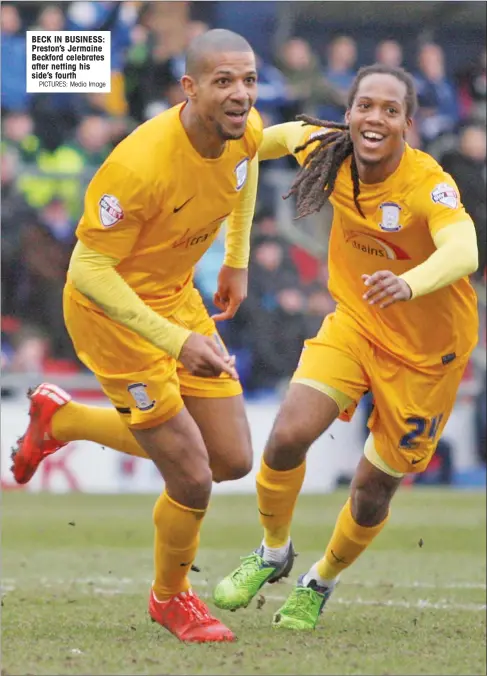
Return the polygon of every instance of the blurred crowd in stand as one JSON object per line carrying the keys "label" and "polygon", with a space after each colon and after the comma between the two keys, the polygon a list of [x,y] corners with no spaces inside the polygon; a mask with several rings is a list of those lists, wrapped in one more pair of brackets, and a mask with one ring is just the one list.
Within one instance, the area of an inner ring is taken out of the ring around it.
{"label": "blurred crowd in stand", "polygon": [[[193,37],[211,28],[211,12],[203,11],[216,3],[178,2],[82,2],[1,4],[2,147],[1,152],[2,216],[2,366],[5,371],[77,372],[84,369],[74,354],[63,324],[61,303],[62,289],[87,182],[115,145],[137,125],[183,100],[179,80],[184,71],[185,49]],[[372,60],[362,61],[360,41],[347,34],[339,34],[319,46],[296,34],[275,47],[273,58],[261,56],[257,45],[260,90],[257,106],[266,126],[293,119],[300,112],[326,119],[342,119],[351,82],[360,66],[375,60],[388,65],[405,66],[415,76],[420,106],[407,142],[432,154],[457,181],[465,204],[477,227],[481,264],[474,280],[485,298],[486,194],[486,50],[480,43],[474,54],[451,70],[444,48],[431,40],[417,42],[415,52],[406,58],[399,35],[377,42]],[[303,340],[316,332],[325,314],[335,307],[327,289],[326,254],[318,258],[306,247],[290,242],[281,232],[266,180],[274,169],[293,171],[293,160],[262,164],[262,181],[253,228],[249,296],[235,319],[221,329],[231,351],[237,353],[240,373],[247,393],[277,388],[286,383],[297,362]],[[27,94],[25,86],[25,30],[111,30],[112,93],[108,94]],[[223,232],[197,269],[196,282],[209,306],[223,255]],[[480,345],[485,349],[485,313]]]}

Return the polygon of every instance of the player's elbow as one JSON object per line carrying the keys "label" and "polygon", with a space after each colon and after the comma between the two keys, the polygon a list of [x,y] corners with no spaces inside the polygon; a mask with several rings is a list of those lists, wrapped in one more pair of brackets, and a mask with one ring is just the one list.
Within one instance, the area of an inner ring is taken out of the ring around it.
{"label": "player's elbow", "polygon": [[465,275],[470,275],[474,273],[478,270],[479,264],[479,258],[478,247],[475,242],[475,246],[464,247],[466,248],[463,252],[462,261],[464,262],[465,270]]}
{"label": "player's elbow", "polygon": [[476,246],[475,250],[474,255],[472,255],[470,274],[474,273],[478,270],[479,266],[479,256],[478,249]]}
{"label": "player's elbow", "polygon": [[80,291],[83,284],[83,280],[85,277],[85,264],[84,249],[78,241],[71,255],[68,271],[70,281],[75,288]]}
{"label": "player's elbow", "polygon": [[474,264],[473,262],[469,269],[468,275],[472,275],[473,274],[477,271],[479,267],[478,256]]}
{"label": "player's elbow", "polygon": [[68,270],[69,278],[71,282],[76,289],[81,291],[80,286],[82,286],[83,272],[83,266],[75,254],[74,251],[70,261]]}
{"label": "player's elbow", "polygon": [[453,242],[448,242],[448,259],[451,265],[455,267],[458,279],[462,277],[470,275],[477,271],[479,264],[479,255],[476,237],[472,238],[469,237],[460,241],[458,238]]}
{"label": "player's elbow", "polygon": [[86,273],[85,267],[82,261],[78,260],[74,261],[72,260],[68,270],[70,280],[75,289],[84,295],[90,298],[90,286],[89,281],[90,277]]}

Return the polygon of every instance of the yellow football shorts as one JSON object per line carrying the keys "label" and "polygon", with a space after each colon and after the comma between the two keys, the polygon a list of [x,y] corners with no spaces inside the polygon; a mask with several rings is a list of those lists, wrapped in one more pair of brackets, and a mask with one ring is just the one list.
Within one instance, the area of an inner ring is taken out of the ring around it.
{"label": "yellow football shorts", "polygon": [[292,381],[309,385],[330,395],[339,405],[342,420],[349,420],[363,394],[372,391],[375,404],[368,423],[372,438],[366,444],[365,455],[372,463],[393,476],[424,471],[429,463],[454,405],[458,388],[468,360],[464,357],[426,372],[410,366],[373,344],[361,334],[352,319],[339,312],[326,317],[316,337],[306,341],[301,358]]}
{"label": "yellow football shorts", "polygon": [[[225,373],[216,378],[205,378],[191,375],[182,364],[130,330],[108,318],[101,312],[81,304],[74,299],[66,286],[63,301],[65,323],[79,359],[95,374],[105,394],[127,422],[128,426],[141,429],[153,427],[175,416],[184,407],[183,396],[210,398],[231,397],[242,393],[241,385]],[[185,303],[166,319],[204,335],[213,336],[223,351],[226,349],[213,321],[210,317],[197,290],[193,288]]]}

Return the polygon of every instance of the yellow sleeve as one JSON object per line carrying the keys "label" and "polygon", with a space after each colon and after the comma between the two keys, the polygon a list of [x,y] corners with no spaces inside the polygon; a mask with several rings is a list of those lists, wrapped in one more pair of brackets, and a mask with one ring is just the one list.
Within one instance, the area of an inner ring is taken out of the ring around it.
{"label": "yellow sleeve", "polygon": [[311,136],[316,137],[318,142],[319,138],[333,130],[309,125],[304,125],[299,121],[294,121],[272,126],[264,129],[263,140],[259,150],[259,158],[261,161],[275,159],[288,155],[294,155],[301,165],[308,153],[315,147],[312,143],[306,150],[296,154],[295,149],[306,142]]}
{"label": "yellow sleeve", "polygon": [[412,205],[414,210],[419,213],[427,222],[432,237],[442,229],[456,223],[471,221],[470,217],[466,212],[460,198],[458,187],[451,176],[438,167],[439,171],[432,172],[420,186],[416,193],[416,205]]}
{"label": "yellow sleeve", "polygon": [[400,276],[410,286],[412,293],[412,298],[417,298],[442,288],[455,282],[461,278],[475,272],[478,266],[478,252],[476,232],[472,220],[465,214],[466,218],[460,222],[452,223],[440,229],[432,236],[437,250],[425,261]]}
{"label": "yellow sleeve", "polygon": [[263,134],[263,139],[259,151],[259,158],[261,161],[266,160],[277,159],[284,156],[293,154],[296,147],[302,143],[306,133],[310,131],[311,127],[303,127],[302,122],[293,121],[265,128]]}
{"label": "yellow sleeve", "polygon": [[260,114],[254,106],[250,111],[247,122],[246,131],[244,137],[244,145],[250,159],[253,159],[257,153],[262,141],[263,131],[263,122]]}
{"label": "yellow sleeve", "polygon": [[248,176],[239,201],[228,220],[227,227],[224,264],[236,268],[247,268],[250,250],[250,234],[255,207],[258,182],[258,161],[268,159],[276,159],[285,155],[294,153],[294,149],[302,143],[320,128],[308,126],[303,127],[302,122],[290,122],[264,129],[263,138],[258,155],[249,163]]}
{"label": "yellow sleeve", "polygon": [[74,249],[69,266],[69,277],[75,288],[101,308],[108,317],[130,329],[173,357],[178,358],[184,344],[191,332],[186,329],[173,324],[148,307],[118,273],[115,268],[121,260],[92,250],[79,241]]}
{"label": "yellow sleeve", "polygon": [[150,193],[150,186],[127,167],[109,160],[102,165],[91,181],[85,194],[84,212],[76,231],[77,238],[91,249],[121,260],[129,255],[139,235],[144,223],[152,217],[154,199]]}
{"label": "yellow sleeve", "polygon": [[238,203],[228,218],[225,242],[225,253],[224,264],[231,267],[238,268],[247,268],[250,254],[250,235],[253,219],[257,192],[259,168],[257,155],[249,162],[247,181],[242,189]]}

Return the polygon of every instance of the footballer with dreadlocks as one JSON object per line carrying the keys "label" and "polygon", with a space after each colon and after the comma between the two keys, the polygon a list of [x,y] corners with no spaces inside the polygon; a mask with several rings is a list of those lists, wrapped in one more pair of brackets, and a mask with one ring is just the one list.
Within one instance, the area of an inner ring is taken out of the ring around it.
{"label": "footballer with dreadlocks", "polygon": [[266,581],[271,582],[289,574],[295,557],[290,535],[293,511],[304,478],[306,450],[339,417],[349,420],[362,396],[371,390],[375,405],[368,423],[370,435],[352,481],[350,497],[342,509],[322,558],[300,576],[288,599],[273,617],[274,627],[301,630],[313,629],[339,578],[380,533],[388,519],[390,502],[404,475],[426,470],[452,409],[464,369],[478,338],[477,300],[467,277],[477,268],[478,254],[474,224],[463,208],[455,182],[432,157],[407,145],[405,138],[415,112],[416,98],[412,77],[403,70],[374,65],[360,70],[351,88],[344,124],[307,118],[265,129],[259,159],[271,159],[293,153],[301,166],[289,194],[296,197],[297,218],[316,212],[329,200],[334,210],[329,246],[329,289],[336,302],[336,311],[325,318],[318,335],[307,342],[268,441],[257,477],[258,509],[264,532],[262,543],[213,590],[216,605],[233,610],[246,606]]}

